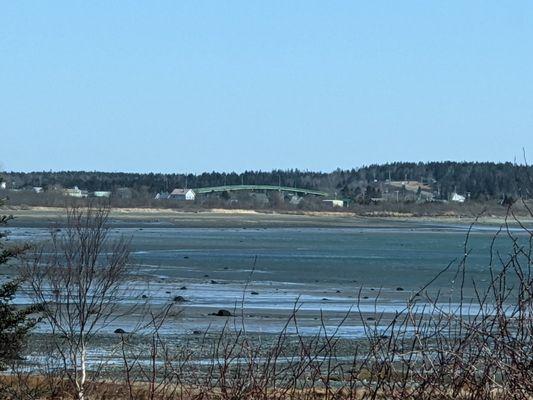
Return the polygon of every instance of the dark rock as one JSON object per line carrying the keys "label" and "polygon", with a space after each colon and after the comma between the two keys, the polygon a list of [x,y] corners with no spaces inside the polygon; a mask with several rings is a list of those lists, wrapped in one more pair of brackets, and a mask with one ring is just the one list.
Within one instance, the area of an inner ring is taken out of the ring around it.
{"label": "dark rock", "polygon": [[170,294],[171,292],[170,291],[166,291],[166,294]]}
{"label": "dark rock", "polygon": [[187,290],[187,287],[185,286],[183,286],[179,289],[182,290]]}
{"label": "dark rock", "polygon": [[196,330],[194,330],[193,333],[195,335],[201,335],[202,333],[202,331]]}
{"label": "dark rock", "polygon": [[185,256],[182,258],[187,259],[189,258],[189,256]]}
{"label": "dark rock", "polygon": [[141,297],[143,299],[147,299],[147,296],[143,294]]}
{"label": "dark rock", "polygon": [[373,317],[367,317],[367,320],[369,321],[373,321],[376,319]]}
{"label": "dark rock", "polygon": [[212,315],[219,316],[225,316],[227,317],[232,316],[231,312],[227,310],[223,309],[221,309],[217,312],[212,314]]}
{"label": "dark rock", "polygon": [[114,332],[116,334],[125,334],[126,332],[122,329],[121,328],[117,328]]}
{"label": "dark rock", "polygon": [[182,296],[175,296],[173,300],[175,302],[186,302],[189,300],[187,300]]}
{"label": "dark rock", "polygon": [[366,296],[363,296],[363,299],[367,299],[370,297]]}
{"label": "dark rock", "polygon": [[206,277],[206,278],[210,276],[207,274],[205,274],[204,277]]}
{"label": "dark rock", "polygon": [[341,293],[341,291],[340,290],[336,290],[336,293]]}
{"label": "dark rock", "polygon": [[322,301],[329,301],[329,299],[327,298],[322,298]]}
{"label": "dark rock", "polygon": [[259,295],[259,293],[255,291],[253,291],[252,290],[251,295]]}
{"label": "dark rock", "polygon": [[398,287],[397,286],[396,291],[404,291],[404,288],[400,287]]}
{"label": "dark rock", "polygon": [[211,284],[217,284],[219,283],[215,280],[211,280]]}

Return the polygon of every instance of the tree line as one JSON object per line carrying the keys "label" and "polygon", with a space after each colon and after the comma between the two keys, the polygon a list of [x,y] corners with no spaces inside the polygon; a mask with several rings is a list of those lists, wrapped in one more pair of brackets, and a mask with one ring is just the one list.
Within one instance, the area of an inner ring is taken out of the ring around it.
{"label": "tree line", "polygon": [[130,188],[137,193],[153,193],[186,187],[193,188],[242,184],[277,185],[322,190],[348,197],[364,193],[386,181],[418,181],[431,187],[432,191],[440,198],[448,198],[454,192],[462,193],[476,200],[500,199],[505,196],[520,197],[530,197],[533,190],[533,167],[511,163],[475,162],[447,162],[399,162],[366,166],[356,169],[344,170],[338,169],[331,172],[317,172],[294,169],[285,170],[230,172],[207,172],[199,174],[167,173],[133,173],[88,171],[30,172],[8,172],[3,174],[10,188],[22,189],[38,186],[48,190],[56,188],[77,186],[90,191],[107,190],[116,190],[122,187]]}

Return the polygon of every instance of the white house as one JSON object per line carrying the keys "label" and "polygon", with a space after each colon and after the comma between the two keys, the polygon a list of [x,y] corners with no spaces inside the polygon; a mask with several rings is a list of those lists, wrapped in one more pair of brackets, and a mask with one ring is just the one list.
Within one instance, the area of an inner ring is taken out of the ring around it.
{"label": "white house", "polygon": [[63,194],[67,196],[79,198],[84,198],[88,197],[88,193],[87,190],[82,190],[80,189],[76,186],[73,187],[75,188],[65,189],[63,190]]}
{"label": "white house", "polygon": [[325,199],[324,201],[323,199],[323,203],[331,206],[332,207],[344,207],[345,203],[343,200],[335,199]]}
{"label": "white house", "polygon": [[179,200],[194,201],[196,196],[195,192],[191,189],[181,189],[175,188],[170,194],[168,198],[171,199],[175,200]]}
{"label": "white house", "polygon": [[452,201],[462,203],[464,203],[466,199],[466,197],[454,192],[452,195],[451,200]]}

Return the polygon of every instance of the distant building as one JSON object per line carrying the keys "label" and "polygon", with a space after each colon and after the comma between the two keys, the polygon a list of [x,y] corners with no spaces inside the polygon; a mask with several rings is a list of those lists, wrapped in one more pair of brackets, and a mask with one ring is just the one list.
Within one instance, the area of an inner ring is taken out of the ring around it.
{"label": "distant building", "polygon": [[84,198],[88,197],[88,191],[79,189],[77,186],[74,186],[74,188],[70,188],[66,189],[63,190],[63,194],[67,196],[79,198]]}
{"label": "distant building", "polygon": [[5,190],[7,186],[6,182],[0,182],[0,189],[4,190],[4,188]]}
{"label": "distant building", "polygon": [[334,207],[343,207],[345,206],[345,202],[344,200],[336,199],[327,199],[323,200],[324,205],[325,204]]}
{"label": "distant building", "polygon": [[183,189],[175,188],[170,194],[168,198],[174,200],[179,200],[194,201],[196,196],[195,192],[191,189]]}
{"label": "distant building", "polygon": [[167,192],[160,192],[159,194],[158,192],[154,198],[154,199],[159,200],[164,200],[169,198],[169,193]]}
{"label": "distant building", "polygon": [[109,198],[111,196],[111,192],[109,191],[94,191],[93,194],[94,197],[103,198]]}
{"label": "distant building", "polygon": [[41,193],[43,192],[43,188],[41,187],[34,187],[32,188],[33,192],[37,193]]}
{"label": "distant building", "polygon": [[451,201],[462,203],[464,203],[466,199],[466,197],[454,192],[451,197]]}

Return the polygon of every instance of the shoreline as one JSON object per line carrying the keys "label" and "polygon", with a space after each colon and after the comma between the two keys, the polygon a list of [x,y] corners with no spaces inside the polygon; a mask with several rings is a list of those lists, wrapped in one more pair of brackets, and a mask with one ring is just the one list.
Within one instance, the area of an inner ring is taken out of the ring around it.
{"label": "shoreline", "polygon": [[[223,209],[183,210],[156,208],[113,208],[110,214],[109,221],[114,226],[148,226],[190,228],[314,228],[384,227],[389,226],[393,227],[440,224],[468,225],[474,222],[475,216],[447,215],[419,216],[408,213],[388,212],[377,212],[373,214],[359,214],[347,211],[268,211],[237,209],[233,210]],[[12,215],[16,218],[10,222],[9,226],[16,227],[40,227],[61,224],[64,219],[64,207],[33,207],[5,206],[0,208],[0,214]],[[505,224],[505,216],[488,215],[479,217],[477,225],[500,225]],[[519,220],[524,224],[529,225],[533,223],[533,217],[524,217]],[[518,225],[510,216],[507,221],[511,225]]]}

